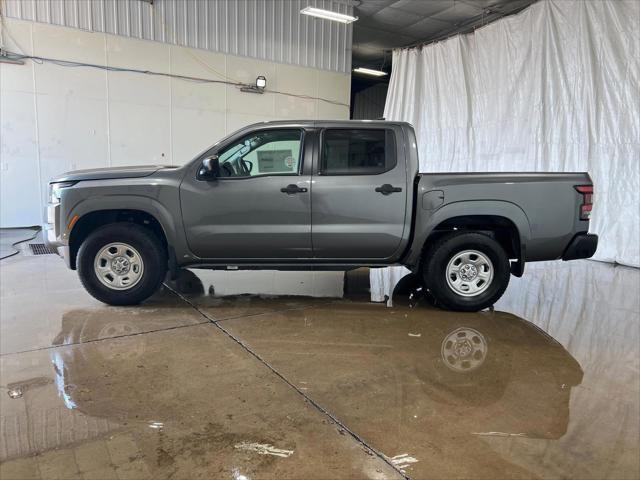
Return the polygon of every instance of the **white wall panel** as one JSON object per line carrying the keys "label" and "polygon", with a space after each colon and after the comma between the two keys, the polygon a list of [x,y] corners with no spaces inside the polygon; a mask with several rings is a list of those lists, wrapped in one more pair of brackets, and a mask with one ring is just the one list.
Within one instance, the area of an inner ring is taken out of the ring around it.
{"label": "white wall panel", "polygon": [[322,76],[322,80],[318,85],[318,96],[327,99],[344,104],[348,104],[350,97],[350,85],[348,90],[343,89],[344,83],[344,75],[338,73],[328,72]]}
{"label": "white wall panel", "polygon": [[213,143],[212,138],[219,136],[220,132],[225,132],[225,127],[226,115],[222,112],[208,109],[184,108],[174,106],[172,108],[172,123],[171,127],[172,143],[172,153],[174,158],[188,160],[193,158],[204,150],[205,148]]}
{"label": "white wall panel", "polygon": [[49,178],[61,170],[72,170],[82,168],[97,168],[108,164],[107,131],[107,104],[104,99],[84,98],[75,95],[63,96],[38,94],[37,99],[38,145],[40,156],[40,161],[43,179]]}
{"label": "white wall panel", "polygon": [[[349,114],[350,74],[308,68],[142,40],[7,18],[5,22],[7,30],[6,49],[34,55],[111,66],[140,69],[201,78],[253,82],[258,75],[266,75],[269,89],[292,94],[319,97],[345,105],[338,105],[317,99],[267,93],[260,95],[242,92],[235,86],[198,82],[133,73],[108,71],[86,67],[63,67],[55,64],[26,61],[24,65],[0,64],[0,142],[0,186],[1,194],[0,227],[41,224],[48,179],[67,170],[124,165],[161,164],[183,164],[225,135],[250,123],[279,119],[308,118],[348,119]],[[115,3],[106,1],[105,8],[114,8]],[[64,14],[74,14],[72,9]]]}
{"label": "white wall panel", "polygon": [[110,166],[142,165],[155,164],[171,164],[171,111],[169,106],[121,101],[110,101],[109,106],[110,119],[109,123],[111,152],[110,157]]}
{"label": "white wall panel", "polygon": [[[219,80],[224,80],[226,69],[226,55],[217,53],[196,50],[182,47],[171,46],[171,73],[179,75]],[[200,108],[222,112],[226,111],[225,94],[226,86],[223,84],[203,83],[173,79],[171,79],[171,100],[173,107]]]}
{"label": "white wall panel", "polygon": [[270,61],[344,72],[350,71],[352,26],[307,17],[298,12],[306,6],[315,6],[351,15],[353,9],[347,2],[326,0],[155,0],[151,3],[138,0],[4,0],[6,16],[15,18],[128,37],[151,40],[196,48],[264,59]]}
{"label": "white wall panel", "polygon": [[42,210],[39,188],[39,166],[36,135],[36,123],[33,93],[2,90],[0,96],[0,214],[2,225],[15,226],[34,224],[36,217],[39,225]]}
{"label": "white wall panel", "polygon": [[[37,99],[37,115],[39,162],[41,198],[46,200],[47,190],[47,179],[57,175],[62,171],[66,171],[84,168],[97,168],[105,165],[108,158],[106,133],[107,117],[105,101],[71,96],[65,97],[38,94]],[[43,212],[42,207],[37,212]]]}
{"label": "white wall panel", "polygon": [[[36,23],[32,25],[34,47],[40,56],[47,57],[54,57],[59,56],[61,52],[64,52],[64,60],[104,64],[106,59],[104,48],[104,42],[105,36],[92,34],[85,32],[79,32],[79,35],[74,35],[72,30],[60,28],[54,25],[40,24]],[[13,31],[9,29],[10,34]]]}
{"label": "white wall panel", "polygon": [[[16,68],[12,65],[0,63],[0,89],[4,91],[34,92],[33,75],[33,65],[30,65],[25,68]],[[32,33],[31,24],[27,22],[12,22],[11,38],[5,38],[5,48],[9,49],[14,48],[20,51],[33,51],[32,42]]]}
{"label": "white wall panel", "polygon": [[[0,64],[0,225],[27,225],[25,212],[32,218],[41,213],[38,151],[34,88],[34,75],[33,64],[16,69],[13,65]],[[31,24],[24,22],[16,22],[15,28],[11,30],[12,38],[6,40],[6,46],[16,48],[18,44],[27,51],[32,51],[32,43]]]}
{"label": "white wall panel", "polygon": [[239,113],[231,112],[226,115],[226,130],[230,133],[239,129],[247,125],[267,121],[271,118],[267,116],[244,113]]}

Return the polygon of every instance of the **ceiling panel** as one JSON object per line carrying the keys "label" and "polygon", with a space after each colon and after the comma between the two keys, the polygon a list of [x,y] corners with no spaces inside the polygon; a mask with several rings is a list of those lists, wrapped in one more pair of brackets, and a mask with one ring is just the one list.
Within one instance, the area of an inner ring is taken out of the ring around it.
{"label": "ceiling panel", "polygon": [[387,7],[394,2],[389,0],[363,0],[356,8],[359,16],[370,16]]}
{"label": "ceiling panel", "polygon": [[361,29],[359,33],[358,41],[354,43],[354,48],[360,45],[377,45],[383,48],[390,46],[393,48],[401,47],[415,41],[415,37],[403,34],[383,31],[376,29]]}
{"label": "ceiling panel", "polygon": [[365,24],[376,24],[387,25],[395,27],[402,27],[410,25],[420,21],[422,17],[418,14],[404,11],[396,8],[389,7],[381,10],[372,16],[362,19]]}
{"label": "ceiling panel", "polygon": [[410,12],[423,16],[427,16],[439,13],[451,7],[455,2],[455,0],[445,0],[431,1],[427,0],[423,1],[407,0],[400,0],[393,3],[393,8]]}
{"label": "ceiling panel", "polygon": [[523,9],[538,0],[359,0],[354,9],[355,14],[360,19],[354,23],[353,36],[353,66],[388,67],[392,49],[439,40],[458,33],[468,32],[477,27]]}
{"label": "ceiling panel", "polygon": [[462,2],[455,2],[453,5],[446,9],[430,16],[431,19],[447,21],[454,24],[463,22],[482,14],[477,8]]}
{"label": "ceiling panel", "polygon": [[403,29],[403,33],[410,36],[414,39],[412,43],[423,41],[425,38],[434,36],[445,30],[452,28],[450,23],[437,20],[428,17],[415,24]]}

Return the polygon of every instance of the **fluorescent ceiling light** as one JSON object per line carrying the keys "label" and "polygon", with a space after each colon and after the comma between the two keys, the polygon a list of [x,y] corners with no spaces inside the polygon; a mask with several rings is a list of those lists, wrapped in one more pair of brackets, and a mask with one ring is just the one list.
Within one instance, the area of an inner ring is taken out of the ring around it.
{"label": "fluorescent ceiling light", "polygon": [[358,67],[353,70],[353,72],[358,73],[374,76],[378,77],[387,75],[387,72],[362,67]]}
{"label": "fluorescent ceiling light", "polygon": [[303,9],[299,12],[302,14],[325,19],[335,21],[346,24],[349,24],[359,19],[357,17],[328,10],[308,6]]}

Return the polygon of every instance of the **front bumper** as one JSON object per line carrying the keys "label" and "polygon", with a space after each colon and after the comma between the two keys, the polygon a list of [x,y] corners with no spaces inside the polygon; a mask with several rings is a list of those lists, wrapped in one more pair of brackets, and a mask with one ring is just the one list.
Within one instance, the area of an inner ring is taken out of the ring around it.
{"label": "front bumper", "polygon": [[56,251],[58,255],[64,259],[68,268],[72,268],[70,258],[70,250],[68,244],[68,239],[62,230],[60,221],[60,203],[56,204],[48,204],[46,211],[46,222],[43,226],[43,235],[44,243],[50,248]]}
{"label": "front bumper", "polygon": [[594,234],[582,233],[576,235],[569,244],[562,255],[562,260],[571,260],[589,258],[595,254],[598,243],[598,236]]}

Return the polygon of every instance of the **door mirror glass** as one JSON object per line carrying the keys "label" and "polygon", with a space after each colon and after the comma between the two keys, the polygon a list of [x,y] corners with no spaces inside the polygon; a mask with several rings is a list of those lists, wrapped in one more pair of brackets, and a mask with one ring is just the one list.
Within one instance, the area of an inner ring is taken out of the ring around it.
{"label": "door mirror glass", "polygon": [[219,160],[217,155],[213,155],[203,159],[201,167],[198,173],[198,177],[201,179],[213,179],[219,176],[220,171]]}

